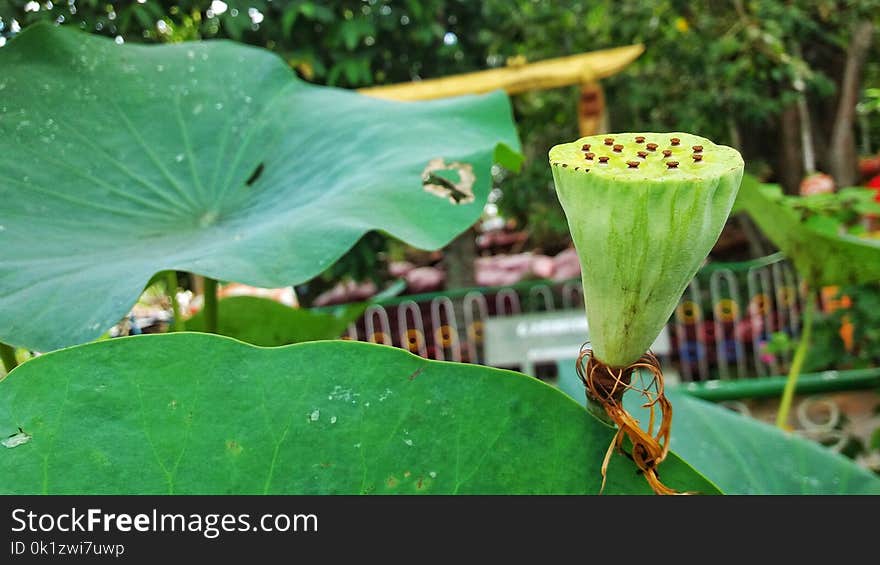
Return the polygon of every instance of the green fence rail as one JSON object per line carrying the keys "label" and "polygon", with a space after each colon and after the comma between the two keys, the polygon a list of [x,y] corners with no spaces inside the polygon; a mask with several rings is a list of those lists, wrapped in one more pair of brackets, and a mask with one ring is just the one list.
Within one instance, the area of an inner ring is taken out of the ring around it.
{"label": "green fence rail", "polygon": [[[721,401],[748,398],[777,397],[781,395],[786,381],[786,376],[775,376],[750,379],[741,379],[725,381],[718,380],[684,383],[674,386],[675,390],[710,401]],[[880,388],[880,367],[858,370],[828,371],[800,375],[797,385],[796,394],[824,393],[845,390]]]}

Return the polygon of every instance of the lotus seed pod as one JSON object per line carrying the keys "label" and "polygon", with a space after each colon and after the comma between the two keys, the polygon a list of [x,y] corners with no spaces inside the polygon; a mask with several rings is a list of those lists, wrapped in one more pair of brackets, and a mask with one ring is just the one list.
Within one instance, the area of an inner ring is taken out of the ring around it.
{"label": "lotus seed pod", "polygon": [[[734,203],[742,177],[744,164],[741,155],[734,149],[691,134],[677,133],[626,133],[587,137],[551,148],[549,156],[557,194],[565,213],[581,264],[590,346],[597,359],[613,367],[625,367],[637,361],[650,347],[668,321],[684,291],[717,240]],[[586,160],[581,148],[590,144],[598,161]],[[606,140],[625,149],[616,153]],[[652,151],[643,157],[642,146]]]}

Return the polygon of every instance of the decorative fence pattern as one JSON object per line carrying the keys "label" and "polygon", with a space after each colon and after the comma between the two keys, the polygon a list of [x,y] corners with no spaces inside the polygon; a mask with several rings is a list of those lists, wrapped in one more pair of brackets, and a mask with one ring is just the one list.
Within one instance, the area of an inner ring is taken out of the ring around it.
{"label": "decorative fence pattern", "polygon": [[[683,382],[750,378],[784,374],[791,360],[789,355],[771,355],[764,349],[773,332],[784,332],[795,339],[799,334],[801,313],[804,303],[803,287],[793,267],[778,253],[758,260],[746,263],[712,264],[698,273],[685,292],[666,329],[671,343],[670,351],[663,355],[663,364],[677,370]],[[427,358],[485,364],[484,337],[487,318],[541,312],[583,312],[583,293],[579,279],[565,282],[535,281],[502,288],[481,288],[449,293],[410,296],[389,300],[370,306],[360,321],[348,327],[347,338],[396,346]]]}

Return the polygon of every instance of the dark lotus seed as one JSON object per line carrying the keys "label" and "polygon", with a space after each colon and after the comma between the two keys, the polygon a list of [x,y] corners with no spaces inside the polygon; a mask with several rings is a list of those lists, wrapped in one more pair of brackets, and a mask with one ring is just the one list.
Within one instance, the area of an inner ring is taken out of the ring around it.
{"label": "dark lotus seed", "polygon": [[692,147],[693,151],[696,153],[702,152],[703,148],[702,146],[696,145]]}
{"label": "dark lotus seed", "polygon": [[584,144],[582,147],[582,151],[589,151],[591,147],[591,145],[589,144]]}
{"label": "dark lotus seed", "polygon": [[678,146],[680,143],[680,139],[678,138],[671,138],[670,141],[671,145],[676,146]]}
{"label": "dark lotus seed", "polygon": [[679,164],[679,162],[677,161],[667,161],[667,167],[670,168],[677,168]]}
{"label": "dark lotus seed", "polygon": [[639,151],[638,150],[637,155],[642,158],[647,158],[645,157],[649,154],[645,151]]}
{"label": "dark lotus seed", "polygon": [[671,150],[663,150],[663,152],[662,152],[664,157],[668,157],[671,156],[672,152]]}
{"label": "dark lotus seed", "polygon": [[595,156],[595,154],[591,152],[587,152],[584,157],[588,160],[593,160]]}
{"label": "dark lotus seed", "polygon": [[627,161],[627,164],[629,168],[638,168],[639,164],[639,162],[637,161]]}
{"label": "dark lotus seed", "polygon": [[635,142],[638,143],[642,143],[645,141],[645,137],[643,136],[638,136],[635,138]]}
{"label": "dark lotus seed", "polygon": [[600,156],[599,158],[599,162],[604,164],[608,162],[609,158],[608,156]]}
{"label": "dark lotus seed", "polygon": [[700,154],[693,154],[692,157],[696,163],[702,160],[702,155]]}
{"label": "dark lotus seed", "polygon": [[624,147],[624,146],[620,144],[617,144],[613,146],[613,151],[618,153],[622,151]]}
{"label": "dark lotus seed", "polygon": [[654,151],[657,149],[658,145],[655,143],[648,143],[646,146],[646,148],[650,151]]}
{"label": "dark lotus seed", "polygon": [[565,168],[569,165],[567,163],[563,163],[562,166],[564,168]]}
{"label": "dark lotus seed", "polygon": [[613,144],[614,140],[614,138],[610,138],[604,138],[604,144],[609,146]]}

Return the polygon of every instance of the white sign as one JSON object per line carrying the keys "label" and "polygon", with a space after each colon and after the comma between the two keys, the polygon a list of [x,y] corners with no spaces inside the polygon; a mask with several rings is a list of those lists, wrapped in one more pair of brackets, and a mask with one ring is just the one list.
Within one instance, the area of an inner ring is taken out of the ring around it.
{"label": "white sign", "polygon": [[[533,374],[534,363],[572,360],[578,357],[582,345],[589,340],[589,330],[585,313],[581,310],[564,310],[558,311],[496,317],[490,317],[484,320],[484,353],[487,365],[507,367],[518,367],[527,374]],[[650,349],[656,354],[661,355],[671,353],[671,344],[668,333],[665,327]]]}

